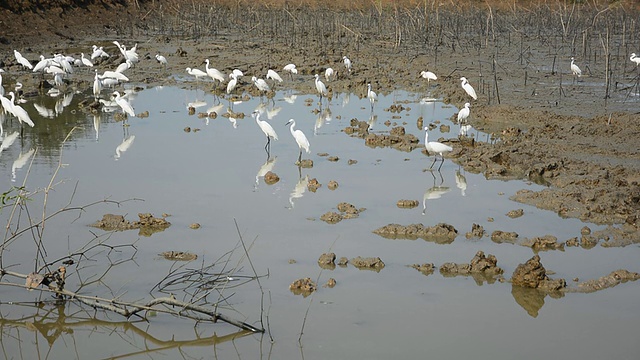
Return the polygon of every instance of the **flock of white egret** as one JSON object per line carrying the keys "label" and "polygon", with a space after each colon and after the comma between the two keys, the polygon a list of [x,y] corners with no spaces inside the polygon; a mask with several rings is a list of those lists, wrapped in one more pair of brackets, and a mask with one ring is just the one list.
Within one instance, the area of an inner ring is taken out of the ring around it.
{"label": "flock of white egret", "polygon": [[[127,98],[129,93],[116,91],[116,86],[130,80],[124,73],[141,61],[137,51],[137,44],[128,49],[117,41],[112,41],[124,60],[113,70],[105,70],[101,73],[94,69],[93,96],[105,106],[117,107],[130,117],[136,116],[135,110]],[[40,60],[35,66],[18,51],[13,50],[16,63],[34,73],[39,73],[43,77],[51,74],[53,86],[48,92],[55,92],[65,85],[65,78],[74,73],[74,67],[84,67],[95,68],[94,61],[110,57],[103,47],[92,45],[91,57],[86,57],[83,51],[79,59],[61,54],[56,54],[48,58],[40,54]],[[23,123],[32,127],[36,125],[27,112],[18,103],[25,101],[18,98],[22,90],[22,84],[16,82],[15,92],[11,90],[6,97],[1,77],[4,71],[0,68],[0,100],[2,120],[6,114],[12,115],[22,125]],[[244,74],[241,70],[235,69],[227,75],[221,71],[212,67],[209,59],[205,59],[205,71],[195,68],[187,67],[186,72],[198,82],[202,79],[211,78],[214,84],[222,85],[227,81],[226,92],[230,96],[238,86],[238,81]],[[259,91],[261,96],[270,91],[275,84],[284,82],[282,78],[274,69],[268,69],[265,79],[255,76],[251,76],[251,82]],[[451,147],[441,143],[428,140],[428,127],[425,127],[425,147],[428,152],[436,154],[431,167],[436,163],[438,153],[444,163],[444,154],[453,151]],[[302,151],[309,153],[310,145],[308,140],[301,130],[294,130],[295,122],[292,118],[288,123],[292,135],[300,150],[298,161],[301,161]],[[278,140],[277,135],[269,123],[260,119],[260,114],[253,112],[256,122],[267,137],[265,148],[268,152],[271,139]],[[328,96],[327,87],[316,72],[314,76],[314,84],[321,103],[324,97]],[[461,87],[472,100],[478,100],[477,93],[466,77],[460,77]],[[471,104],[467,101],[458,113],[457,120],[463,125],[469,117]],[[371,84],[367,83],[367,96],[372,112],[378,97]],[[347,56],[343,56],[342,61],[346,75],[350,75],[353,69],[353,63]],[[432,71],[422,71],[419,75],[429,83],[439,79]],[[282,71],[289,73],[291,79],[299,72],[294,63],[283,66]],[[336,77],[338,72],[328,66],[324,73],[325,81],[333,81]],[[574,76],[581,76],[582,72],[572,56],[570,68]],[[168,63],[164,56],[156,53],[155,60],[166,67]],[[637,65],[640,65],[640,58],[634,52],[629,59]],[[110,88],[110,99],[102,99],[102,91]],[[2,122],[0,120],[0,140],[4,140]],[[268,80],[274,85],[269,85]]]}

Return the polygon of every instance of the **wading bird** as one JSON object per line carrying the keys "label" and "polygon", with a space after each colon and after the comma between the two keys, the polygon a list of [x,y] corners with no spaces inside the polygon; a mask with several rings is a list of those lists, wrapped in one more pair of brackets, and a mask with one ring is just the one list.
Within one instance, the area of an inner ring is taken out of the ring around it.
{"label": "wading bird", "polygon": [[422,71],[420,74],[421,77],[425,79],[427,79],[428,83],[432,80],[437,80],[437,77],[433,72],[429,71]]}
{"label": "wading bird", "polygon": [[346,69],[349,74],[351,73],[352,67],[352,63],[348,57],[347,56],[343,56],[343,62]]}
{"label": "wading bird", "polygon": [[205,68],[206,72],[209,77],[211,77],[215,84],[216,79],[219,83],[223,83],[225,81],[225,77],[223,73],[216,69],[210,67],[210,63],[209,59],[206,59],[205,62],[206,63]]}
{"label": "wading bird", "polygon": [[92,67],[95,65],[87,58],[85,58],[84,53],[81,53],[81,60],[82,64],[88,67]]}
{"label": "wading bird", "polygon": [[315,83],[316,89],[320,96],[320,102],[322,102],[322,97],[327,95],[327,90],[325,84],[319,79],[319,75],[317,74],[315,74]]}
{"label": "wading bird", "polygon": [[575,63],[575,61],[573,57],[571,59],[571,70],[574,76],[576,76],[580,77],[582,72],[580,68]]}
{"label": "wading bird", "polygon": [[465,103],[464,107],[460,110],[457,117],[458,123],[461,123],[465,121],[469,117],[470,113],[470,108],[469,110],[470,105],[469,103]]}
{"label": "wading bird", "polygon": [[115,101],[117,105],[121,108],[123,112],[130,116],[135,117],[135,112],[132,106],[126,99],[122,97],[118,91],[116,91],[112,94],[115,96]]}
{"label": "wading bird", "polygon": [[252,79],[251,79],[254,84],[260,91],[265,93],[269,91],[271,89],[265,80],[260,78],[260,79],[254,76],[252,76]]}
{"label": "wading bird", "polygon": [[433,162],[430,167],[431,170],[437,159],[437,154],[441,155],[442,161],[438,169],[439,171],[442,166],[444,159],[443,153],[447,153],[453,151],[453,148],[449,146],[439,142],[428,142],[428,132],[429,128],[425,126],[425,148],[428,153],[435,153]]}
{"label": "wading bird", "polygon": [[271,69],[270,68],[267,72],[266,78],[269,79],[273,80],[275,84],[276,81],[281,83],[283,80],[279,74],[275,71]]}
{"label": "wading bird", "polygon": [[477,100],[477,96],[475,91],[471,84],[470,84],[466,78],[467,77],[462,77],[460,78],[461,82],[461,85],[465,92],[475,100]]}
{"label": "wading bird", "polygon": [[126,61],[120,64],[119,64],[115,71],[115,72],[119,73],[123,73],[125,71],[129,69],[133,66],[133,63],[129,60],[124,60]]}
{"label": "wading bird", "polygon": [[368,85],[367,97],[369,100],[371,104],[371,111],[373,111],[373,109],[375,101],[377,101],[377,94],[373,91],[370,83],[368,83],[367,87]]}
{"label": "wading bird", "polygon": [[157,61],[165,67],[166,67],[168,63],[167,59],[163,56],[159,54],[156,54],[155,57]]}
{"label": "wading bird", "polygon": [[234,73],[230,73],[232,74],[229,74],[230,81],[228,82],[226,90],[227,94],[229,94],[236,88],[237,84],[237,77]]}
{"label": "wading bird", "polygon": [[335,72],[331,67],[328,67],[325,71],[325,78],[328,83],[334,76]]}
{"label": "wading bird", "polygon": [[289,72],[291,79],[292,81],[293,79],[293,75],[298,73],[297,68],[296,70],[296,65],[292,63],[285,65],[283,68],[284,71]]}
{"label": "wading bird", "polygon": [[97,45],[93,45],[92,47],[93,51],[92,50],[91,58],[92,60],[99,57],[107,57],[108,59],[109,55],[103,50],[103,47],[97,47]]}
{"label": "wading bird", "polygon": [[296,142],[299,148],[299,154],[298,163],[300,163],[303,149],[308,153],[310,153],[310,146],[309,142],[307,138],[301,130],[294,130],[295,124],[295,119],[290,119],[285,125],[291,124],[290,131]]}
{"label": "wading bird", "polygon": [[266,136],[267,138],[267,142],[265,146],[265,152],[266,150],[268,154],[269,153],[268,149],[270,148],[270,143],[271,139],[278,140],[278,137],[275,131],[271,125],[266,121],[260,120],[260,113],[257,111],[253,111],[251,115],[255,118],[256,122],[262,131]]}
{"label": "wading bird", "polygon": [[33,65],[16,50],[14,50],[14,55],[16,59],[17,62],[23,66],[31,70],[32,68],[33,70]]}
{"label": "wading bird", "polygon": [[630,60],[636,64],[636,66],[640,65],[640,57],[636,56],[636,54],[634,53],[632,53],[630,59]]}

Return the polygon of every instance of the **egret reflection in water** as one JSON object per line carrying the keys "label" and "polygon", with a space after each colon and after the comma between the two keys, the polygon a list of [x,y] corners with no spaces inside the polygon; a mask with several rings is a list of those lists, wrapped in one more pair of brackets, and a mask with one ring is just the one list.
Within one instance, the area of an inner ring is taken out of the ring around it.
{"label": "egret reflection in water", "polygon": [[440,171],[438,171],[441,180],[440,185],[436,185],[436,178],[432,171],[431,173],[434,181],[434,185],[426,190],[423,196],[423,208],[422,215],[426,215],[426,210],[427,200],[433,200],[441,198],[445,194],[451,191],[450,187],[444,186],[444,179]]}
{"label": "egret reflection in water", "polygon": [[461,190],[461,194],[462,196],[466,196],[465,192],[467,188],[467,181],[465,176],[461,174],[460,170],[456,170],[455,175],[455,179],[457,188]]}
{"label": "egret reflection in water", "polygon": [[268,158],[266,162],[262,165],[261,166],[258,171],[255,178],[255,183],[254,190],[257,190],[259,185],[259,180],[260,178],[265,176],[268,172],[272,171],[275,165],[277,158],[278,157],[274,157],[272,158]]}
{"label": "egret reflection in water", "polygon": [[3,151],[11,146],[19,136],[19,132],[18,131],[14,131],[14,132],[2,138],[2,142],[0,144],[0,156],[2,152]]}
{"label": "egret reflection in water", "polygon": [[121,144],[119,144],[116,148],[116,152],[115,159],[116,161],[121,157],[122,153],[126,152],[131,146],[135,139],[135,135],[130,135],[123,140]]}
{"label": "egret reflection in water", "polygon": [[305,177],[300,177],[293,190],[290,194],[289,199],[290,206],[289,209],[293,209],[294,207],[294,199],[296,199],[301,198],[306,190],[309,183],[309,176],[305,174]]}
{"label": "egret reflection in water", "polygon": [[22,168],[28,161],[31,156],[35,153],[35,149],[31,148],[33,149],[31,149],[25,153],[21,152],[17,159],[13,162],[12,167],[12,177],[11,181],[14,182],[16,181],[16,171]]}

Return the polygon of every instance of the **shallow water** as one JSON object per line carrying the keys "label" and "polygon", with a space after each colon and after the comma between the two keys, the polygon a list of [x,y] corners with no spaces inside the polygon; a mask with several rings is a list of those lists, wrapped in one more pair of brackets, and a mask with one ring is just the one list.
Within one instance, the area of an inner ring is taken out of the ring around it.
{"label": "shallow water", "polygon": [[[488,181],[480,174],[467,173],[451,159],[445,160],[440,171],[425,171],[433,161],[418,150],[403,152],[388,148],[370,148],[342,132],[352,119],[371,120],[370,103],[354,94],[337,94],[316,116],[317,96],[278,91],[272,100],[255,98],[232,106],[248,116],[233,123],[226,118],[207,119],[187,115],[188,103],[205,102],[196,112],[205,112],[220,103],[222,112],[231,104],[202,91],[157,87],[138,92],[132,102],[137,113],[149,110],[149,118],[129,118],[127,127],[113,120],[113,113],[103,113],[96,119],[74,109],[88,95],[76,94],[68,106],[55,109],[56,99],[40,98],[23,104],[37,124],[0,153],[0,183],[3,189],[25,183],[30,190],[45,188],[61,162],[57,180],[65,180],[48,195],[47,209],[52,212],[71,201],[78,206],[106,198],[116,201],[143,199],[88,207],[77,220],[78,212],[62,214],[47,222],[44,234],[49,260],[60,257],[104,232],[86,226],[107,213],[125,214],[128,220],[137,220],[136,213],[169,214],[170,228],[146,238],[133,231],[112,234],[109,243],[135,243],[137,250],[109,254],[111,261],[135,258],[113,268],[104,280],[112,290],[91,286],[84,292],[109,298],[113,293],[130,300],[149,298],[148,291],[166,275],[174,264],[157,256],[167,250],[191,251],[200,257],[190,268],[215,261],[238,245],[236,221],[258,275],[265,292],[265,312],[275,343],[259,335],[187,342],[206,336],[236,333],[235,328],[222,324],[200,324],[195,331],[192,322],[161,315],[135,325],[141,333],[121,324],[105,323],[69,326],[48,345],[41,334],[25,329],[8,320],[19,318],[20,308],[3,305],[3,348],[10,357],[35,358],[36,347],[56,358],[142,354],[149,348],[153,358],[176,358],[181,351],[193,357],[288,358],[414,358],[418,357],[457,358],[468,356],[497,359],[530,358],[635,358],[639,349],[634,332],[640,316],[634,305],[640,289],[634,282],[592,294],[569,294],[557,299],[514,290],[509,283],[478,284],[472,277],[444,277],[437,272],[427,277],[406,265],[421,263],[469,262],[478,250],[496,256],[508,279],[516,266],[534,256],[531,249],[518,245],[493,243],[489,237],[468,241],[464,235],[474,222],[483,226],[488,234],[496,230],[518,232],[520,239],[551,234],[563,241],[579,235],[582,226],[599,227],[511,201],[509,197],[521,189],[540,190],[542,186],[523,181]],[[457,137],[459,126],[450,122],[457,109],[437,101],[420,103],[425,94],[399,92],[379,96],[372,131],[389,131],[386,120],[402,125],[423,142],[425,133],[415,124],[418,117],[452,126],[448,133],[431,130],[430,139]],[[598,246],[590,250],[575,248],[540,253],[544,266],[558,278],[587,280],[623,267],[635,272],[639,247],[605,248]],[[442,222],[454,225],[459,234],[450,245],[421,240],[386,239],[371,232],[389,223],[434,225]],[[230,315],[259,325],[260,289],[253,283],[232,290]],[[324,271],[316,264],[320,254],[332,251],[339,257],[380,257],[386,265],[380,272],[359,270],[350,265]],[[280,139],[271,143],[271,170],[280,176],[280,182],[268,186],[260,176],[267,161],[264,136],[249,113],[263,107],[262,120],[269,120]],[[34,243],[25,235],[10,245],[3,265],[14,264],[13,270],[27,274],[33,267]],[[285,124],[291,117],[310,140],[312,168],[297,168],[298,149]],[[358,217],[330,225],[319,219],[322,214],[335,210],[340,201],[367,209]],[[290,283],[303,276],[319,280],[319,289],[311,298],[294,295],[287,289]],[[39,294],[15,289],[3,289],[2,301],[35,301]],[[242,250],[236,248],[232,257],[242,265],[239,274],[253,276],[250,264],[242,258]],[[30,206],[32,217],[41,218],[42,195],[36,195]],[[323,185],[314,193],[299,186],[307,178],[315,178]],[[35,114],[34,102],[53,109],[51,120]],[[419,207],[403,210],[395,205],[401,199],[419,200]],[[411,110],[396,114],[383,110],[398,101]],[[15,120],[5,124],[5,136],[19,129]],[[520,207],[525,213],[515,220],[504,214]],[[487,141],[490,136],[471,128],[478,141]],[[467,179],[464,191],[456,181],[456,172]],[[338,282],[335,288],[321,287],[332,276]],[[301,349],[297,342],[308,309]],[[336,191],[326,188],[330,179],[340,183]],[[39,344],[33,347],[21,346],[18,338]],[[77,285],[77,276],[70,276],[69,289]],[[440,187],[441,195],[432,199],[433,187]],[[78,126],[68,140],[62,143],[71,127]],[[0,217],[5,224],[10,212],[4,209]],[[335,163],[318,154],[340,157]],[[125,322],[115,315],[108,315],[109,321]],[[196,231],[188,227],[194,221],[202,226]],[[48,322],[64,321],[50,314]],[[126,150],[115,151],[127,139]]]}

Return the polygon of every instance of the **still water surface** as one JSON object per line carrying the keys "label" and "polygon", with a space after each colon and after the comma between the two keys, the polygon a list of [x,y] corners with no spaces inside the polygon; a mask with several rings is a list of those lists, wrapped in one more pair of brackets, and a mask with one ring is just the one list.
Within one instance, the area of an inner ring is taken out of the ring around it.
{"label": "still water surface", "polygon": [[[90,207],[81,213],[65,213],[47,222],[45,232],[48,260],[61,257],[104,232],[87,226],[108,213],[124,214],[130,220],[137,220],[136,213],[169,214],[170,228],[146,238],[133,231],[110,234],[109,243],[133,243],[138,250],[109,254],[112,261],[134,258],[112,269],[102,281],[109,286],[87,287],[85,294],[134,300],[150,298],[149,291],[176,265],[157,256],[159,252],[173,250],[194,252],[200,257],[190,268],[213,262],[239,245],[236,221],[258,275],[265,293],[265,314],[275,343],[263,335],[233,336],[237,329],[223,324],[203,324],[194,329],[192,322],[161,315],[132,327],[116,315],[98,316],[106,322],[70,326],[56,310],[42,323],[53,323],[66,330],[51,338],[13,322],[36,309],[2,305],[2,346],[7,358],[68,358],[145,357],[174,359],[181,356],[200,358],[373,358],[460,358],[474,356],[481,359],[596,358],[634,358],[640,350],[636,331],[640,315],[635,305],[640,289],[634,282],[592,294],[567,294],[559,299],[519,292],[508,283],[479,284],[470,277],[445,278],[437,272],[427,277],[406,265],[422,263],[469,262],[478,250],[496,256],[508,279],[516,266],[534,256],[530,248],[512,244],[496,244],[487,237],[469,241],[464,236],[474,222],[483,226],[489,235],[493,230],[516,231],[522,238],[552,234],[562,241],[579,235],[582,226],[599,227],[508,200],[520,189],[539,190],[543,187],[524,181],[488,181],[480,174],[467,173],[448,158],[440,171],[425,171],[432,161],[418,150],[403,152],[388,148],[371,148],[342,132],[352,118],[371,122],[374,133],[390,131],[385,122],[397,123],[424,142],[424,132],[415,124],[418,118],[451,126],[449,133],[434,129],[429,138],[455,138],[461,128],[450,121],[457,109],[437,101],[423,102],[423,94],[400,92],[379,96],[371,117],[369,101],[352,94],[338,94],[316,114],[317,96],[278,91],[273,100],[255,98],[232,106],[234,111],[248,114],[244,119],[189,117],[188,104],[201,103],[196,112],[225,111],[230,103],[202,91],[157,87],[138,92],[132,102],[137,112],[150,111],[148,118],[130,118],[126,128],[108,112],[95,117],[74,109],[87,95],[77,93],[65,108],[59,99],[42,97],[23,104],[37,125],[0,152],[0,184],[3,189],[24,184],[31,191],[47,187],[60,162],[57,184],[47,200],[48,212],[72,202],[76,207],[107,198],[114,201],[136,200]],[[598,246],[593,249],[571,248],[540,253],[543,264],[557,278],[587,280],[623,267],[637,272],[638,247],[604,248]],[[435,225],[442,222],[454,225],[459,234],[453,243],[445,245],[423,240],[389,240],[371,233],[375,229],[390,223]],[[259,326],[260,290],[255,282],[229,291],[230,315]],[[387,266],[379,272],[359,270],[350,265],[324,271],[316,264],[319,255],[332,251],[339,257],[380,257]],[[24,274],[33,270],[34,242],[26,235],[11,245],[3,263]],[[312,168],[297,168],[298,148],[285,124],[291,117],[310,140]],[[322,214],[335,210],[341,201],[366,209],[359,217],[330,225],[319,219]],[[272,142],[269,162],[264,149],[266,139],[249,113],[258,108],[275,129],[280,139]],[[289,283],[306,276],[319,281],[319,291],[307,298],[289,292]],[[3,288],[1,302],[39,300],[39,293]],[[241,263],[240,275],[254,275],[238,248],[233,253],[234,261]],[[42,195],[35,195],[30,207],[33,217],[42,217]],[[267,185],[261,177],[268,168],[281,178],[275,185]],[[401,199],[419,200],[419,207],[403,210],[395,205]],[[305,180],[315,178],[323,185],[314,193],[304,188]],[[5,138],[19,130],[16,120],[4,122]],[[383,110],[398,101],[410,109],[397,114]],[[525,213],[515,220],[504,214],[520,207]],[[51,109],[49,119],[37,113],[35,104]],[[488,135],[471,128],[470,133],[481,141],[490,140]],[[338,281],[335,288],[321,287],[331,277]],[[339,182],[336,191],[326,188],[330,179]],[[308,314],[300,347],[298,340],[307,310]],[[440,197],[432,198],[433,186],[441,187]],[[5,224],[10,212],[4,209],[0,217]],[[72,126],[77,126],[68,140],[62,143]],[[193,222],[202,225],[197,231],[188,228]],[[77,276],[71,276],[69,287],[77,285]],[[67,317],[78,308],[67,306]],[[335,163],[321,153],[340,158]]]}

